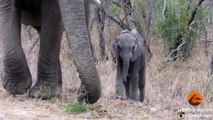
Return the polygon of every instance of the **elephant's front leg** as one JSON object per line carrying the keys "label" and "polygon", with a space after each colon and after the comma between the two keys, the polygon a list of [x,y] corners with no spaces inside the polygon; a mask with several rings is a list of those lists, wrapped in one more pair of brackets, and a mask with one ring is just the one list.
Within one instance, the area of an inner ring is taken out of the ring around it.
{"label": "elephant's front leg", "polygon": [[1,76],[3,86],[7,91],[8,92],[12,94],[22,94],[26,93],[29,88],[30,88],[32,83],[31,76],[27,63],[25,55],[21,46],[21,41],[20,32],[21,26],[20,22],[20,18],[19,3],[14,0],[0,0],[0,38],[2,41],[3,46],[4,50],[4,56],[3,60],[4,68],[3,72]]}
{"label": "elephant's front leg", "polygon": [[130,97],[128,98],[135,100],[139,99],[138,98],[138,90],[139,80],[139,76],[138,72],[132,72],[134,73],[130,74],[130,81],[129,79],[130,87]]}
{"label": "elephant's front leg", "polygon": [[115,88],[115,92],[116,98],[122,99],[126,98],[124,96],[125,87],[124,86],[123,80],[121,74],[121,70],[120,66],[121,68],[120,63],[117,63],[117,71],[116,75]]}
{"label": "elephant's front leg", "polygon": [[31,89],[29,93],[30,98],[31,97],[35,97],[45,99],[49,99],[52,97],[59,97],[61,96],[62,88],[62,79],[60,63],[59,58],[59,54],[61,42],[62,32],[62,26],[61,19],[57,2],[56,0],[50,2],[45,0],[42,3],[41,30],[40,37],[41,38],[38,62],[38,68],[37,79],[36,83]]}
{"label": "elephant's front leg", "polygon": [[128,77],[126,82],[123,82],[125,89],[126,100],[127,99],[131,98],[130,97],[130,86],[129,79]]}

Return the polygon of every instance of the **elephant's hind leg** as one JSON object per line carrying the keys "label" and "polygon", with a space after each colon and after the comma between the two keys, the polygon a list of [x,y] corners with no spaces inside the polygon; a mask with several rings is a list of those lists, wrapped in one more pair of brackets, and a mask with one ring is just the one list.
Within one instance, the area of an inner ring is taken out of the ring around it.
{"label": "elephant's hind leg", "polygon": [[1,76],[3,86],[6,90],[8,92],[12,94],[22,94],[26,93],[31,86],[32,83],[31,76],[27,63],[25,55],[21,46],[21,41],[20,32],[21,28],[20,19],[20,14],[19,3],[14,0],[0,0],[1,5],[0,6],[0,39],[2,39],[4,51],[4,61],[3,59],[4,68],[3,72]]}
{"label": "elephant's hind leg", "polygon": [[36,97],[44,99],[49,99],[52,97],[59,97],[61,96],[62,88],[62,79],[60,63],[59,58],[59,54],[61,42],[62,32],[62,27],[61,18],[58,6],[56,0],[53,0],[50,2],[46,0],[42,0],[42,5],[41,28],[40,37],[41,39],[40,44],[40,48],[38,62],[38,71],[36,84],[32,87],[29,93],[30,98],[31,97]]}

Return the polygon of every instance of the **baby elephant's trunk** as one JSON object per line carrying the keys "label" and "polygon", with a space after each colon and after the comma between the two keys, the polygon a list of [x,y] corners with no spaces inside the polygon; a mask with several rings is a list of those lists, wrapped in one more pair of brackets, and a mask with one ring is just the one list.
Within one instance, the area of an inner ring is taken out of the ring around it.
{"label": "baby elephant's trunk", "polygon": [[127,82],[128,71],[129,69],[129,64],[130,60],[129,59],[125,59],[124,61],[123,59],[123,65],[122,69],[123,67],[122,72],[123,82]]}

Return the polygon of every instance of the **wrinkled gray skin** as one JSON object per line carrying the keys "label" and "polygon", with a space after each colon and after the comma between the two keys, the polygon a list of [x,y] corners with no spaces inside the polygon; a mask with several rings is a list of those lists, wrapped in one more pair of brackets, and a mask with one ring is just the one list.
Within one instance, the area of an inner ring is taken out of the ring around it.
{"label": "wrinkled gray skin", "polygon": [[145,83],[145,54],[144,43],[142,38],[138,33],[135,29],[131,31],[126,30],[122,31],[113,45],[116,55],[117,69],[116,84],[115,89],[116,87],[116,96],[118,97],[122,97],[123,88],[125,88],[125,90],[126,98],[129,99],[138,100],[138,90],[139,92],[139,99],[142,103],[144,99]]}
{"label": "wrinkled gray skin", "polygon": [[[81,80],[81,85],[85,86],[84,89],[87,94],[87,103],[95,103],[101,95],[101,87],[99,78],[92,54],[89,42],[89,35],[87,27],[88,23],[88,13],[85,12],[89,9],[89,0],[0,0],[0,39],[3,44],[4,56],[4,69],[2,75],[2,83],[7,92],[14,94],[25,94],[30,88],[29,95],[31,97],[37,97],[45,99],[49,99],[52,97],[60,97],[62,89],[62,75],[60,65],[59,56],[63,27],[64,26],[69,44],[72,51],[72,56]],[[40,47],[38,60],[37,79],[36,84],[31,88],[32,81],[30,72],[27,63],[26,58],[21,45],[21,38],[20,34],[21,30],[21,22],[27,25],[30,25],[37,29],[40,35]]]}

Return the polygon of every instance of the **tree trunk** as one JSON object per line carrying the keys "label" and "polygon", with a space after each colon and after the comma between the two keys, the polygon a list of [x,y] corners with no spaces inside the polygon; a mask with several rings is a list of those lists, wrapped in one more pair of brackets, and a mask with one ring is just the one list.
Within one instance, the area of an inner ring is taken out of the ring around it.
{"label": "tree trunk", "polygon": [[99,38],[99,49],[100,59],[102,60],[106,59],[105,46],[104,32],[105,22],[105,16],[103,12],[104,8],[103,9],[104,5],[103,7],[103,2],[102,0],[101,4],[96,3],[95,6],[95,17],[97,25],[97,29]]}

